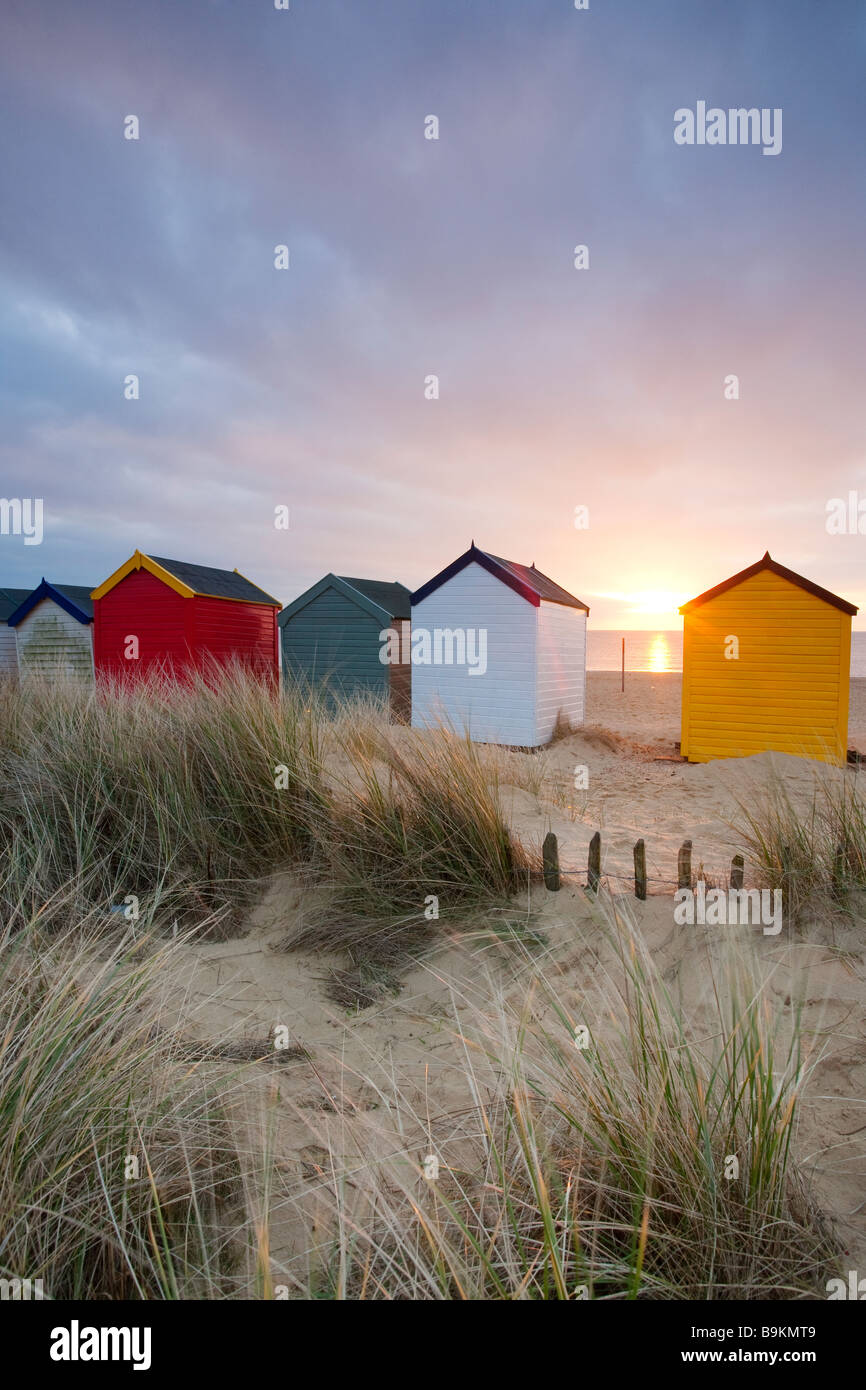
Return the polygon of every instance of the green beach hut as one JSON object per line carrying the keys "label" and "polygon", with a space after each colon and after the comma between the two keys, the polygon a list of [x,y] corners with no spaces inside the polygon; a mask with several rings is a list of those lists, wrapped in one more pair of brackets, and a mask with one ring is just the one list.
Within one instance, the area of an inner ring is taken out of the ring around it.
{"label": "green beach hut", "polygon": [[[408,626],[411,609],[411,592],[400,583],[339,576],[330,573],[288,605],[279,616],[283,671],[285,678],[326,687],[338,697],[371,696],[389,701],[393,719],[408,721],[411,708],[411,666],[409,658]],[[381,633],[390,630],[399,632],[401,661],[385,663],[379,658],[385,644]]]}

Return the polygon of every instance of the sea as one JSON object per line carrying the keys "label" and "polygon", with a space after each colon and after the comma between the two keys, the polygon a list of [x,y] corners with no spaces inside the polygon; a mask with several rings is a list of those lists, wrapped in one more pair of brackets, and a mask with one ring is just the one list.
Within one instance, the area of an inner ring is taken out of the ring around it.
{"label": "sea", "polygon": [[[587,669],[601,671],[621,670],[623,638],[625,641],[625,665],[628,672],[682,672],[682,631],[624,630],[626,631],[589,630],[587,637]],[[866,677],[866,631],[852,633],[851,677]]]}

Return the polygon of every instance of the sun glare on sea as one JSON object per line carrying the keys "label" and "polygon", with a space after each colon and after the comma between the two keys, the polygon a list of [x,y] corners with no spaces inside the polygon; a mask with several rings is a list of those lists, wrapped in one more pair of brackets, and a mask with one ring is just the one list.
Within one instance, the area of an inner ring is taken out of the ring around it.
{"label": "sun glare on sea", "polygon": [[649,650],[647,660],[647,669],[651,672],[667,672],[672,670],[673,663],[670,645],[662,632],[653,637]]}

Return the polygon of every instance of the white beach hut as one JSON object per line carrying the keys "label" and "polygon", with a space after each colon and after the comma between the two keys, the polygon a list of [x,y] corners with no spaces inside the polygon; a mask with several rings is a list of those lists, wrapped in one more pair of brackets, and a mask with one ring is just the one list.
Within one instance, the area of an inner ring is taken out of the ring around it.
{"label": "white beach hut", "polygon": [[532,566],[508,561],[478,549],[473,542],[471,548],[412,595],[412,726],[424,729],[442,723],[478,742],[537,748],[549,741],[559,720],[581,726],[585,716],[587,606]]}

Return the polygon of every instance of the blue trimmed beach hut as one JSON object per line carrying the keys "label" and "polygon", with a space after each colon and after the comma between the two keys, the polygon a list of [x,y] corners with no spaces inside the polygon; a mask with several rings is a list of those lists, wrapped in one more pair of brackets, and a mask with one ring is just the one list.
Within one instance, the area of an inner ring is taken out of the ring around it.
{"label": "blue trimmed beach hut", "polygon": [[43,578],[40,583],[8,617],[9,626],[15,630],[18,667],[20,675],[31,674],[50,679],[74,679],[93,680],[93,603],[90,596],[92,587],[52,583]]}

